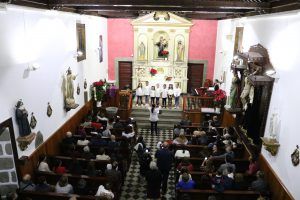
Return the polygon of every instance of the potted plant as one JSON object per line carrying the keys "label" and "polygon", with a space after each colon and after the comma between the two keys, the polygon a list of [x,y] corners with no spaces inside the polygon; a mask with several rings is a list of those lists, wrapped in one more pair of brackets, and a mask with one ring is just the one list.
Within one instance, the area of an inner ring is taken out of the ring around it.
{"label": "potted plant", "polygon": [[151,68],[150,72],[151,76],[155,76],[157,74],[157,70],[153,68]]}
{"label": "potted plant", "polygon": [[101,103],[106,92],[106,80],[101,80],[93,83],[92,95],[94,98],[94,99],[97,103],[97,107],[101,107]]}
{"label": "potted plant", "polygon": [[224,90],[220,89],[217,90],[213,92],[214,98],[214,102],[216,110],[216,112],[220,113],[221,108],[224,104],[225,106],[226,98],[227,98],[226,93]]}

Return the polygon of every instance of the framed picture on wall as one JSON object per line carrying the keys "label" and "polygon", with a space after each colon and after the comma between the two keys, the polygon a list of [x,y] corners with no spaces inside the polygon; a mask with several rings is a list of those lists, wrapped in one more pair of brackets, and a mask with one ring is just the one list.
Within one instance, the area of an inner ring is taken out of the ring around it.
{"label": "framed picture on wall", "polygon": [[76,24],[77,40],[77,62],[79,62],[86,59],[86,41],[85,28],[85,24],[77,23]]}
{"label": "framed picture on wall", "polygon": [[103,60],[103,39],[101,34],[99,37],[99,62],[101,63]]}

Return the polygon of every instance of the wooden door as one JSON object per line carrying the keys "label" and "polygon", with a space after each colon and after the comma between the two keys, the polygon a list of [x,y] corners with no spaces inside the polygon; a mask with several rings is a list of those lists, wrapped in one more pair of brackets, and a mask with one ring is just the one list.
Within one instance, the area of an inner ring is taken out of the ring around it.
{"label": "wooden door", "polygon": [[187,72],[188,79],[187,92],[192,93],[191,90],[202,87],[203,79],[204,68],[204,64],[198,63],[188,63],[188,74]]}
{"label": "wooden door", "polygon": [[123,90],[126,85],[129,85],[130,89],[132,86],[132,62],[130,61],[119,61],[119,88]]}

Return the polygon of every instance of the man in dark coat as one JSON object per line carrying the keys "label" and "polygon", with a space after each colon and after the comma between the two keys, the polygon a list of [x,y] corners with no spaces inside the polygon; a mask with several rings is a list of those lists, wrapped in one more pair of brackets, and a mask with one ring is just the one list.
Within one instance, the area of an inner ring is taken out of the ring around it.
{"label": "man in dark coat", "polygon": [[165,194],[167,189],[167,183],[169,175],[170,170],[171,170],[173,159],[173,155],[168,149],[168,145],[165,141],[164,143],[161,148],[161,149],[156,152],[155,156],[157,159],[157,164],[158,168],[162,174],[162,193]]}
{"label": "man in dark coat", "polygon": [[150,170],[146,172],[147,190],[147,198],[153,199],[157,199],[160,198],[160,188],[162,180],[162,176],[160,171],[158,169],[156,163],[152,161],[149,166],[150,168]]}

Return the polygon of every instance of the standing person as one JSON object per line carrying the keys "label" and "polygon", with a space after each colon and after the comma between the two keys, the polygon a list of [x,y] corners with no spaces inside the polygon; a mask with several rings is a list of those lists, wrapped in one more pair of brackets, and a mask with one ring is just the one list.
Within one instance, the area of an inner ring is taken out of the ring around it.
{"label": "standing person", "polygon": [[136,94],[137,98],[136,105],[139,106],[143,104],[142,100],[143,94],[142,83],[139,83],[137,89],[136,90]]}
{"label": "standing person", "polygon": [[173,89],[173,85],[171,84],[169,84],[168,93],[168,107],[171,108],[172,106],[172,100],[174,93]]}
{"label": "standing person", "polygon": [[178,109],[179,107],[179,103],[181,92],[181,87],[180,89],[179,84],[176,84],[176,88],[174,90],[175,104],[175,109]]}
{"label": "standing person", "polygon": [[167,185],[169,174],[173,161],[173,154],[169,151],[167,142],[164,142],[161,148],[161,149],[156,152],[155,156],[157,159],[157,165],[159,169],[162,174],[162,194],[165,194],[167,190]]}
{"label": "standing person", "polygon": [[161,172],[159,171],[155,162],[153,160],[150,164],[150,170],[146,173],[147,189],[147,198],[154,199],[159,199],[160,197],[160,188],[162,180]]}
{"label": "standing person", "polygon": [[150,91],[151,105],[154,104],[155,104],[155,86],[152,86]]}
{"label": "standing person", "polygon": [[161,107],[154,105],[156,104],[152,104],[152,105],[151,109],[150,107],[148,108],[150,112],[150,116],[149,119],[151,123],[151,136],[155,130],[156,135],[158,135],[157,124],[159,119],[158,116],[160,108]]}
{"label": "standing person", "polygon": [[159,105],[160,98],[161,94],[161,90],[159,86],[160,86],[158,82],[156,85],[155,95],[156,99],[156,104]]}
{"label": "standing person", "polygon": [[149,105],[150,88],[149,83],[147,80],[146,83],[145,87],[143,87],[143,92],[145,99],[145,104],[148,105]]}
{"label": "standing person", "polygon": [[166,88],[166,84],[163,85],[162,94],[162,107],[165,108],[166,108],[168,93],[168,89]]}

